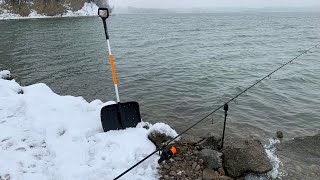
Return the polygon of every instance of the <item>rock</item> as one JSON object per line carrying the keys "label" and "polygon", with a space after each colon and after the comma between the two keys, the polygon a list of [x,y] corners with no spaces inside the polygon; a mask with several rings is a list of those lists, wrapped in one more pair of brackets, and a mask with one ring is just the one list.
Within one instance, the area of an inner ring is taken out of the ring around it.
{"label": "rock", "polygon": [[213,135],[209,135],[211,136],[205,138],[201,141],[198,144],[198,145],[203,147],[207,149],[212,149],[217,150],[221,149],[221,138],[217,137]]}
{"label": "rock", "polygon": [[212,169],[207,168],[203,170],[202,175],[203,180],[211,180],[214,176],[214,172],[216,172]]}
{"label": "rock", "polygon": [[223,149],[224,157],[224,170],[232,177],[238,177],[242,176],[246,173],[251,172],[258,174],[262,174],[272,170],[272,166],[264,149],[260,141],[256,139],[250,139],[248,140],[240,139],[232,144],[228,146]]}
{"label": "rock", "polygon": [[169,174],[170,176],[174,176],[175,177],[177,175],[175,171],[170,171]]}
{"label": "rock", "polygon": [[166,179],[166,180],[170,178],[168,175],[164,175],[164,179]]}
{"label": "rock", "polygon": [[225,172],[223,168],[218,168],[218,171],[221,176],[224,176],[225,174]]}
{"label": "rock", "polygon": [[185,141],[189,143],[190,144],[195,144],[202,140],[202,138],[197,137],[190,135],[185,134],[185,136],[184,134],[181,138],[182,141]]}
{"label": "rock", "polygon": [[217,169],[221,167],[222,167],[222,157],[221,159],[222,153],[219,152],[211,149],[203,149],[198,153],[198,157],[199,159],[203,159],[203,163],[205,167],[211,168],[213,169]]}
{"label": "rock", "polygon": [[198,163],[202,165],[204,161],[202,160],[204,159],[200,159],[199,158]]}
{"label": "rock", "polygon": [[214,171],[214,175],[213,179],[219,179],[219,173],[216,171]]}
{"label": "rock", "polygon": [[284,137],[282,131],[278,131],[276,132],[276,136],[278,139],[282,139]]}
{"label": "rock", "polygon": [[320,175],[320,134],[314,136],[298,137],[287,141],[283,141],[276,146],[276,154],[283,164],[282,168],[286,175],[283,179],[319,179]]}
{"label": "rock", "polygon": [[172,139],[172,137],[168,136],[165,134],[160,133],[156,131],[152,131],[154,132],[150,132],[148,136],[148,139],[153,142],[157,147],[158,145],[158,147],[162,145],[162,143],[168,142],[167,141]]}
{"label": "rock", "polygon": [[220,175],[219,180],[232,180],[234,179],[228,176],[221,176]]}
{"label": "rock", "polygon": [[192,167],[192,169],[195,169],[197,165],[197,163],[195,162],[193,162]]}
{"label": "rock", "polygon": [[21,89],[19,89],[17,93],[20,94],[24,94],[24,91]]}
{"label": "rock", "polygon": [[193,153],[195,155],[197,155],[199,151],[198,150],[194,150]]}
{"label": "rock", "polygon": [[170,165],[166,164],[163,166],[163,167],[168,170],[171,168]]}
{"label": "rock", "polygon": [[196,171],[200,170],[201,168],[200,164],[199,166],[198,164],[195,168]]}

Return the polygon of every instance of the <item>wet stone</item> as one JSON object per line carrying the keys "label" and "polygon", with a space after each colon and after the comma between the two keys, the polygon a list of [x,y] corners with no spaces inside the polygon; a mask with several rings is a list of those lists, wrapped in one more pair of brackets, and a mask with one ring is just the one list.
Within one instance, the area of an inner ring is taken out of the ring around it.
{"label": "wet stone", "polygon": [[193,162],[192,167],[192,169],[195,169],[197,165],[197,163],[195,162]]}
{"label": "wet stone", "polygon": [[175,171],[170,171],[169,174],[170,176],[174,176],[175,177],[177,175]]}
{"label": "wet stone", "polygon": [[211,180],[214,176],[214,172],[216,172],[212,169],[207,168],[203,170],[202,176],[203,180]]}
{"label": "wet stone", "polygon": [[234,179],[228,176],[221,176],[220,175],[219,180],[232,180]]}
{"label": "wet stone", "polygon": [[218,179],[219,177],[220,176],[218,171],[214,171],[213,177],[214,179]]}
{"label": "wet stone", "polygon": [[196,171],[200,170],[201,168],[200,164],[199,166],[198,164],[195,168]]}
{"label": "wet stone", "polygon": [[281,139],[285,136],[283,136],[283,132],[281,131],[277,131],[276,133],[276,137],[280,139]]}
{"label": "wet stone", "polygon": [[221,176],[224,176],[225,174],[225,172],[223,168],[219,168],[218,171]]}
{"label": "wet stone", "polygon": [[202,165],[204,161],[202,160],[204,159],[200,159],[199,158],[198,163]]}
{"label": "wet stone", "polygon": [[170,165],[166,164],[163,166],[163,167],[168,170],[171,168]]}

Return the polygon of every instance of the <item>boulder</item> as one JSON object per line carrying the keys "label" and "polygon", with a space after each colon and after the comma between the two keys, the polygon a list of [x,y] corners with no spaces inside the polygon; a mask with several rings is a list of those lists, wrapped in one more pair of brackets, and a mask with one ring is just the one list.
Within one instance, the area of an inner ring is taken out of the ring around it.
{"label": "boulder", "polygon": [[287,176],[283,177],[286,179],[319,179],[320,175],[320,134],[313,136],[297,137],[291,140],[283,141],[279,144],[277,144],[276,149],[276,154],[282,163],[283,164],[282,169],[283,173]]}
{"label": "boulder", "polygon": [[212,149],[217,150],[221,149],[221,138],[212,135],[204,138],[202,138],[202,140],[197,143],[197,145],[202,147],[204,149]]}
{"label": "boulder", "polygon": [[278,139],[282,139],[284,136],[282,131],[278,131],[276,132],[276,136]]}
{"label": "boulder", "polygon": [[198,159],[202,159],[203,161],[204,166],[208,168],[217,169],[221,167],[222,167],[222,153],[219,152],[215,150],[209,149],[202,149],[198,154]]}
{"label": "boulder", "polygon": [[260,141],[261,140],[255,139],[248,139],[250,140],[239,139],[230,145],[225,147],[222,151],[224,155],[224,168],[226,172],[229,176],[235,177],[239,177],[245,174],[250,172],[258,174],[263,174],[271,170],[272,170],[272,166],[270,162],[263,146]]}
{"label": "boulder", "polygon": [[150,134],[149,132],[148,139],[156,145],[156,147],[161,147],[163,144],[164,143],[172,139],[172,137],[165,135],[167,134],[160,133],[156,131],[152,131]]}

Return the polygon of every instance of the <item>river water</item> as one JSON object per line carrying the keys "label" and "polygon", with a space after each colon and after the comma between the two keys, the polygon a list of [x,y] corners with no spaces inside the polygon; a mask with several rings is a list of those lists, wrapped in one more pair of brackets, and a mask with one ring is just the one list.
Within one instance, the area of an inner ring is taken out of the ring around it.
{"label": "river water", "polygon": [[[218,13],[216,14],[191,14],[119,15],[111,16],[108,22],[112,51],[114,56],[121,101],[139,101],[143,121],[154,122],[166,122],[180,132],[197,121],[266,74],[310,47],[320,42],[320,13]],[[88,102],[95,99],[108,100],[116,100],[107,55],[107,47],[101,20],[97,17],[84,17],[80,18],[58,18],[0,21],[0,69],[10,69],[23,86],[38,83],[46,83],[57,93],[63,95],[83,96]],[[263,139],[271,138],[280,129],[286,138],[316,134],[320,132],[320,48],[315,48],[312,52],[301,57],[252,89],[229,104],[229,108],[226,133],[242,136],[257,136]],[[220,110],[190,131],[191,134],[204,135],[211,133],[221,135],[223,122],[223,110]]]}

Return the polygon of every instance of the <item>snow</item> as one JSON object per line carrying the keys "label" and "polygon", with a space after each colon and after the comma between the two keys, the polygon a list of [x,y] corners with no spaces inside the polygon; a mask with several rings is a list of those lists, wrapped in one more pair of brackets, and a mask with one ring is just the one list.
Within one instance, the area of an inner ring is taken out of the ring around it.
{"label": "snow", "polygon": [[[28,86],[22,87],[14,80],[11,81],[0,79],[0,177],[10,176],[10,180],[45,180],[49,179],[70,180],[74,179],[81,180],[86,180],[113,179],[127,169],[142,159],[155,150],[155,146],[146,138],[151,131],[163,132],[174,137],[177,133],[167,125],[162,123],[151,124],[149,129],[142,128],[143,122],[138,124],[136,128],[128,128],[124,130],[103,132],[100,120],[100,109],[107,104],[113,104],[116,102],[111,101],[104,103],[99,100],[95,100],[89,103],[81,97],[63,96],[56,94],[46,85],[41,83]],[[158,155],[154,155],[125,175],[121,179],[157,179]],[[0,71],[0,74],[5,74],[9,71]],[[24,94],[18,94],[19,90],[23,90]]]}
{"label": "snow", "polygon": [[4,9],[2,14],[0,14],[0,20],[19,19],[27,19],[40,18],[44,18],[63,17],[71,17],[90,16],[97,16],[98,11],[98,7],[95,3],[91,2],[89,3],[85,3],[83,7],[79,10],[74,12],[70,10],[69,10],[61,16],[62,15],[52,16],[47,16],[39,14],[34,10],[32,10],[30,14],[26,17],[23,17],[18,14],[14,14]]}
{"label": "snow", "polygon": [[4,71],[0,71],[0,79],[2,79],[10,77],[11,74],[10,71],[6,70],[2,70]]}
{"label": "snow", "polygon": [[91,2],[92,3],[85,3],[82,9],[79,10],[74,12],[69,10],[69,11],[66,12],[68,13],[63,14],[63,17],[81,16],[97,16],[98,10],[99,7],[95,4]]}

